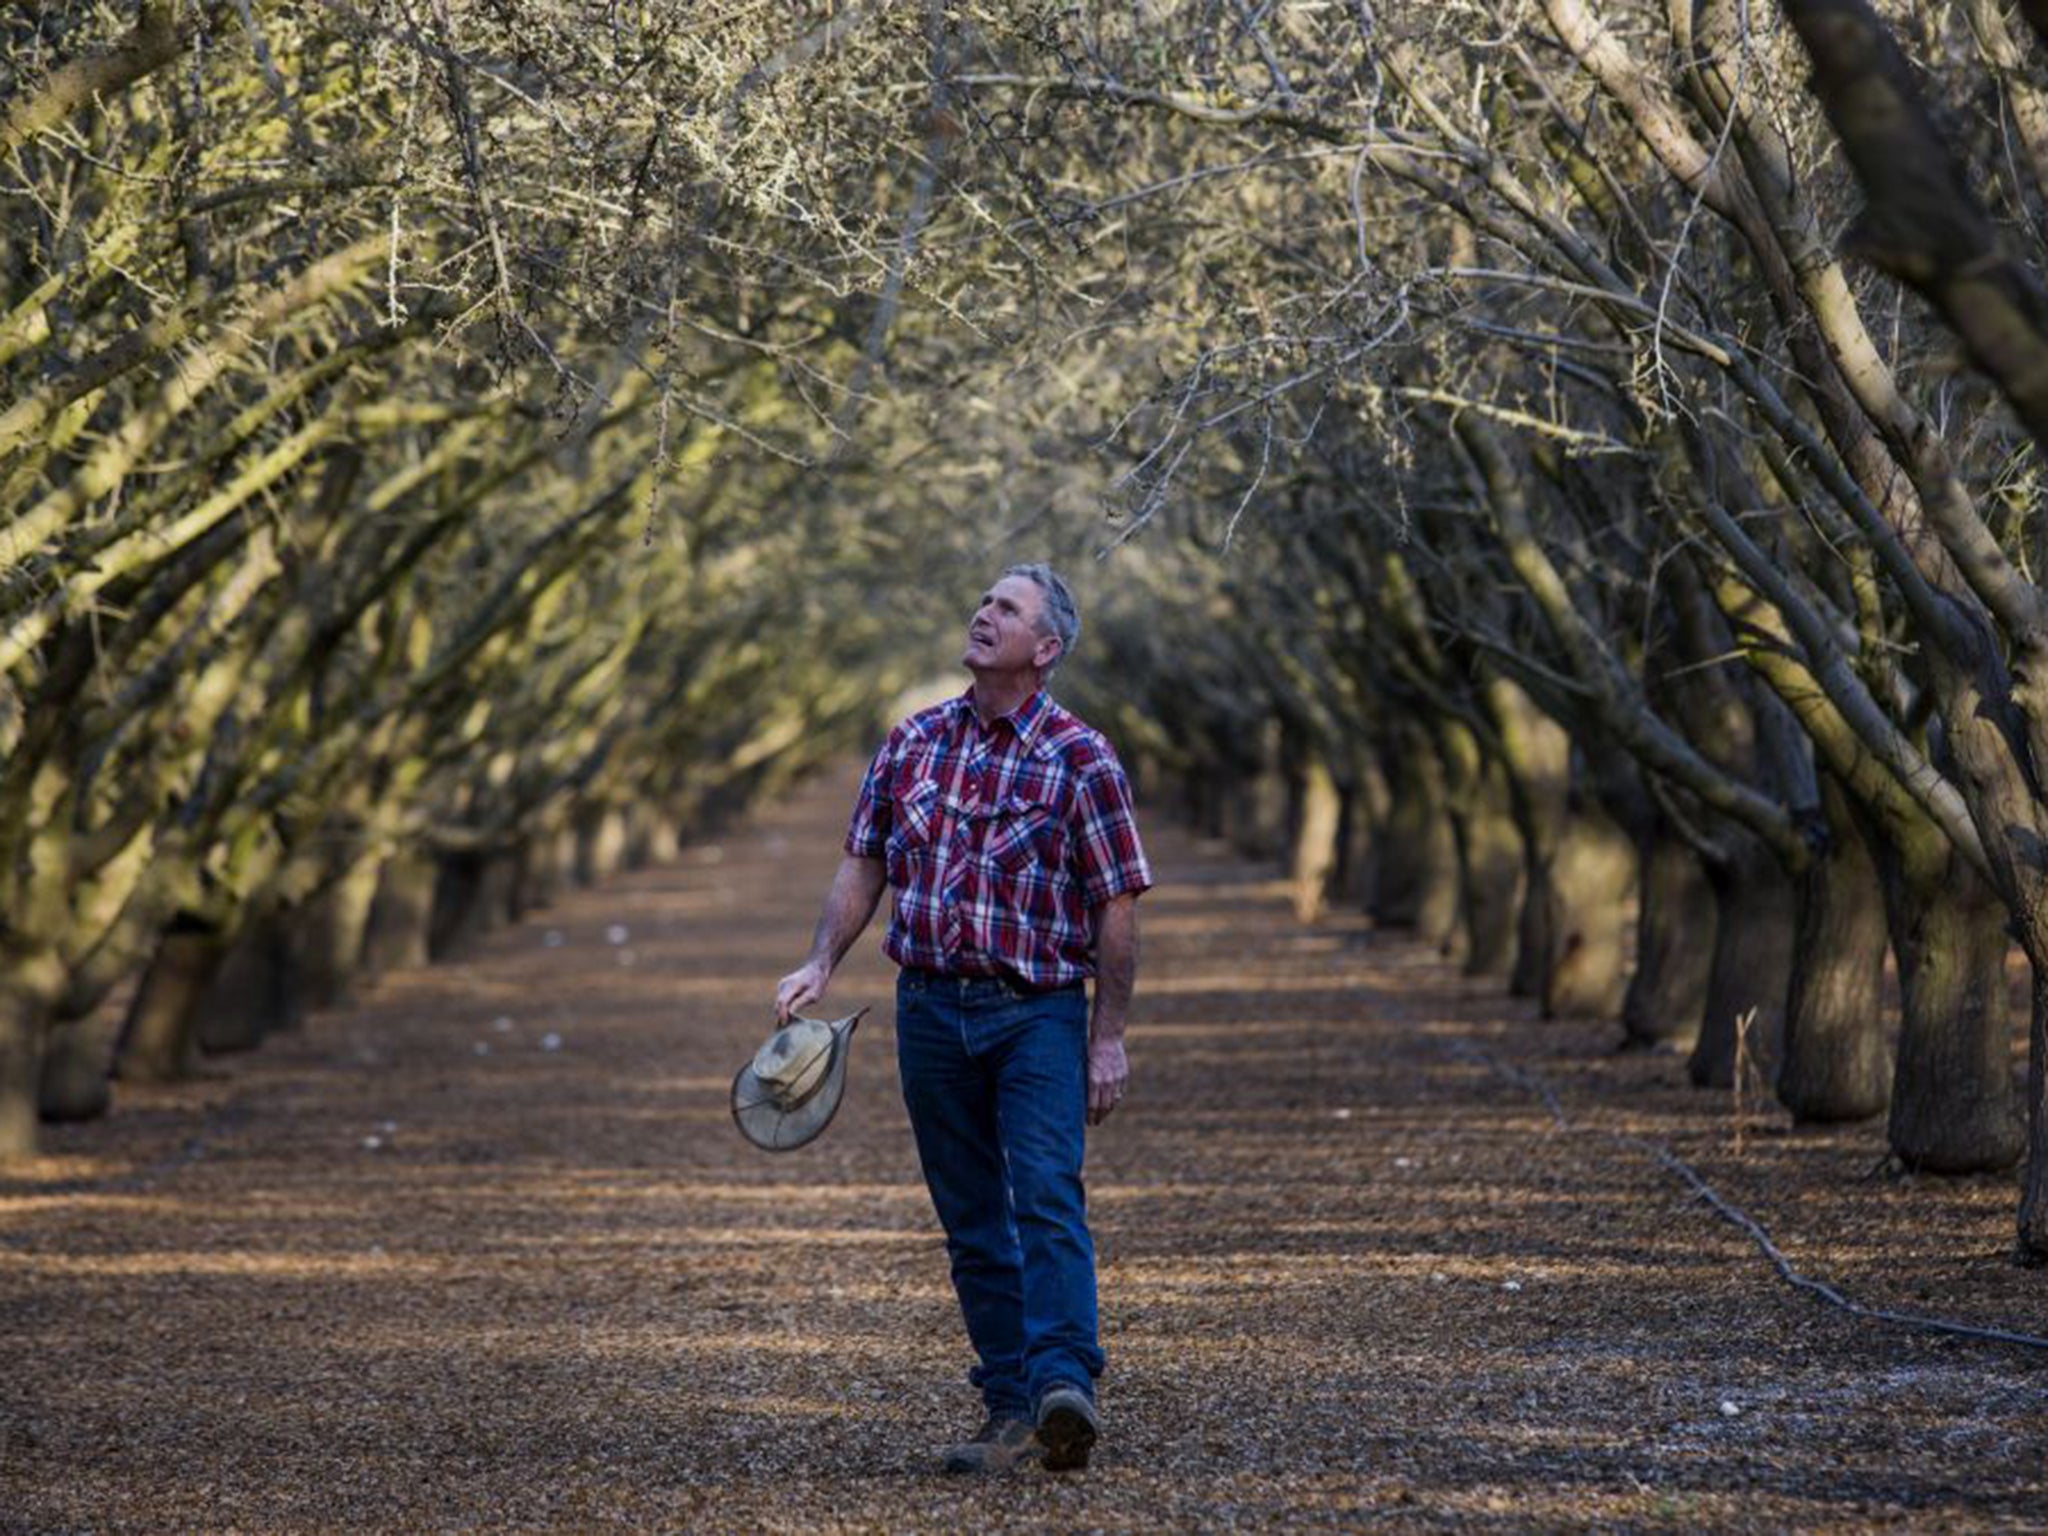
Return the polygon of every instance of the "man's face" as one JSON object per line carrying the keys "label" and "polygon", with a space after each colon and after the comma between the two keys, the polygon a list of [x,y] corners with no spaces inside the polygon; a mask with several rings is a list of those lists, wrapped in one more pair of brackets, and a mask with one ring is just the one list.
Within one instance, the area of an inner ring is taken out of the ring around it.
{"label": "man's face", "polygon": [[962,657],[963,665],[976,672],[1019,672],[1029,669],[1043,670],[1059,653],[1058,638],[1040,631],[1045,596],[1036,583],[1025,577],[1012,575],[1001,578],[984,595],[969,624],[966,648]]}

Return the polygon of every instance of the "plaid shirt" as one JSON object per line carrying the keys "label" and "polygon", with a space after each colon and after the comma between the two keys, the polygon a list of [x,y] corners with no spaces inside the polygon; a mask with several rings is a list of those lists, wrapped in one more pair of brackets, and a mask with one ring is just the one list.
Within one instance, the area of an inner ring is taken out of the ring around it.
{"label": "plaid shirt", "polygon": [[1041,690],[1016,710],[984,728],[967,694],[921,712],[895,728],[868,769],[844,845],[852,856],[884,859],[897,902],[883,949],[897,964],[959,975],[1009,975],[1033,988],[1063,985],[1094,974],[1092,910],[1122,894],[1143,892],[1154,883],[1137,834],[1128,782],[1106,739],[1058,706]]}

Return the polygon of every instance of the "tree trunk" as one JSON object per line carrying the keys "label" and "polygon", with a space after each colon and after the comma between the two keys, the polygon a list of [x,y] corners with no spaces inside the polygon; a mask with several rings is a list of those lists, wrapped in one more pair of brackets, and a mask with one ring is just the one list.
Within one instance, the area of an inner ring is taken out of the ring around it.
{"label": "tree trunk", "polygon": [[511,856],[515,866],[511,906],[517,919],[552,906],[558,892],[554,882],[554,871],[548,849],[549,837],[545,831],[532,831],[519,840]]}
{"label": "tree trunk", "polygon": [[435,885],[429,943],[430,956],[435,960],[451,957],[509,920],[512,889],[516,876],[516,863],[508,852],[443,854]]}
{"label": "tree trunk", "polygon": [[1363,908],[1373,888],[1373,871],[1377,854],[1378,830],[1389,811],[1386,783],[1377,765],[1368,761],[1356,775],[1340,787],[1339,863],[1332,879],[1341,901]]}
{"label": "tree trunk", "polygon": [[1914,850],[1887,862],[1885,883],[1902,994],[1902,1017],[1889,1127],[1892,1151],[1909,1167],[1950,1174],[2006,1169],[2019,1159],[2024,1143],[2010,1056],[2011,1018],[2006,964],[2010,949],[2006,909],[1993,890],[1942,844],[1937,855]]}
{"label": "tree trunk", "polygon": [[1883,1011],[1883,971],[1888,939],[1886,906],[1875,860],[1843,790],[1832,775],[1822,775],[1822,798],[1830,830],[1829,848],[1814,860],[1801,880],[1794,966],[1788,998],[1782,1063],[1776,1089],[1779,1100],[1801,1124],[1862,1120],[1885,1109],[1892,1070]]}
{"label": "tree trunk", "polygon": [[1603,812],[1589,804],[1572,812],[1564,823],[1541,889],[1549,951],[1542,968],[1541,1007],[1543,1017],[1611,1019],[1622,1009],[1628,981],[1627,948],[1631,904],[1636,892],[1636,855],[1627,834]]}
{"label": "tree trunk", "polygon": [[430,855],[400,851],[386,860],[380,873],[378,888],[370,909],[364,943],[364,964],[373,973],[426,966],[430,958],[430,943],[439,865]]}
{"label": "tree trunk", "polygon": [[618,808],[602,803],[587,807],[578,815],[576,823],[577,843],[575,871],[577,882],[586,887],[594,885],[620,871],[624,866],[627,843],[627,825],[625,816]]}
{"label": "tree trunk", "polygon": [[109,1077],[111,1060],[105,1031],[97,1026],[93,1017],[63,1017],[60,1013],[51,1023],[46,1034],[38,1078],[38,1113],[45,1123],[72,1123],[93,1120],[105,1115],[112,1104]]}
{"label": "tree trunk", "polygon": [[566,827],[543,826],[531,833],[518,847],[515,907],[520,915],[553,907],[562,892],[574,879],[576,838]]}
{"label": "tree trunk", "polygon": [[293,1014],[343,1006],[351,1000],[353,979],[361,968],[371,909],[378,893],[382,861],[371,855],[360,856],[341,876],[321,889],[289,918],[291,983],[297,994]]}
{"label": "tree trunk", "polygon": [[1635,969],[1623,1002],[1624,1048],[1647,1049],[1688,1042],[1696,1037],[1704,1011],[1718,919],[1712,886],[1695,850],[1672,832],[1660,815],[1637,841],[1639,897]]}
{"label": "tree trunk", "polygon": [[1489,677],[1480,692],[1497,740],[1522,862],[1513,965],[1508,974],[1508,990],[1513,996],[1543,997],[1556,954],[1555,921],[1559,914],[1550,894],[1551,875],[1571,805],[1572,752],[1569,734],[1519,687],[1505,678]]}
{"label": "tree trunk", "polygon": [[1203,836],[1220,840],[1224,835],[1224,806],[1231,792],[1229,783],[1221,770],[1212,766],[1197,766],[1189,771],[1183,781],[1185,816],[1189,824]]}
{"label": "tree trunk", "polygon": [[197,1039],[203,1052],[222,1053],[255,1049],[269,1033],[296,1026],[285,923],[279,913],[266,912],[249,917],[236,933],[200,1008]]}
{"label": "tree trunk", "polygon": [[1471,780],[1453,798],[1450,816],[1459,866],[1458,892],[1461,935],[1445,941],[1446,953],[1454,953],[1462,938],[1462,970],[1468,976],[1506,978],[1514,967],[1518,944],[1517,919],[1523,903],[1524,864],[1523,839],[1510,810],[1507,777],[1498,763],[1488,760],[1471,764]]}
{"label": "tree trunk", "polygon": [[50,1018],[65,981],[63,963],[52,949],[19,950],[10,946],[0,950],[0,1164],[31,1158],[36,1150],[42,1046]]}
{"label": "tree trunk", "polygon": [[1458,864],[1437,755],[1418,735],[1401,740],[1390,755],[1389,772],[1390,809],[1382,825],[1369,912],[1377,923],[1392,927],[1413,927],[1424,941],[1439,943],[1456,928],[1458,902]]}
{"label": "tree trunk", "polygon": [[1239,797],[1230,805],[1230,838],[1240,855],[1256,861],[1279,861],[1288,847],[1287,786],[1285,775],[1269,763],[1241,782]]}
{"label": "tree trunk", "polygon": [[1779,1054],[1793,958],[1796,906],[1794,886],[1769,851],[1755,840],[1731,830],[1738,853],[1708,873],[1716,911],[1712,957],[1700,1030],[1688,1063],[1688,1078],[1699,1087],[1730,1088],[1733,1084],[1739,1034],[1746,1019],[1748,1056],[1767,1073]]}
{"label": "tree trunk", "polygon": [[1299,812],[1295,822],[1290,870],[1293,907],[1298,921],[1312,923],[1322,915],[1331,891],[1339,854],[1340,800],[1337,788],[1326,763],[1319,756],[1309,756],[1302,769]]}
{"label": "tree trunk", "polygon": [[2048,1265],[2048,946],[2038,934],[2030,936],[2029,953],[2032,977],[2028,1062],[2026,1076],[2027,1120],[2027,1148],[2018,1218],[2017,1258],[2027,1265]]}
{"label": "tree trunk", "polygon": [[664,809],[645,802],[636,801],[628,809],[627,865],[635,869],[667,865],[675,862],[680,855],[682,841],[677,823]]}
{"label": "tree trunk", "polygon": [[1537,852],[1524,838],[1525,865],[1516,924],[1515,960],[1506,985],[1510,996],[1542,998],[1547,994],[1551,970],[1557,955],[1556,922],[1561,914],[1551,892],[1554,851]]}
{"label": "tree trunk", "polygon": [[166,930],[132,1000],[115,1052],[115,1075],[127,1082],[165,1082],[183,1080],[195,1074],[198,1057],[197,1023],[200,1005],[225,957],[226,940],[213,927],[180,917]]}

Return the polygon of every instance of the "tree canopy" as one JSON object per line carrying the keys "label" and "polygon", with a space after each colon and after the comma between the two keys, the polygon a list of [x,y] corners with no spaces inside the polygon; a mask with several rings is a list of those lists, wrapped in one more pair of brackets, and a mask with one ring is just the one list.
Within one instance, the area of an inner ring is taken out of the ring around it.
{"label": "tree canopy", "polygon": [[[2048,989],[2037,988],[2026,1087],[2008,1061],[2007,942],[2048,975],[2048,808],[2033,764],[2048,745],[2048,607],[2037,539],[2048,303],[2035,268],[2048,158],[2038,8],[1851,1],[1281,3],[570,6],[546,0],[16,6],[0,22],[6,245],[0,252],[0,710],[4,941],[0,1147],[25,1149],[37,1114],[90,1113],[105,1089],[74,1022],[196,932],[205,970],[280,922],[360,933],[405,857],[536,872],[562,838],[629,814],[686,824],[868,738],[992,565],[1044,553],[1085,569],[1093,669],[1072,684],[1149,775],[1214,824],[1284,823],[1306,911],[1341,887],[1437,934],[1469,967],[1651,1043],[1691,1035],[1694,1079],[1725,1084],[1754,1031],[1794,1114],[1823,1120],[1889,1112],[1889,1146],[1909,1166],[1958,1171],[2024,1164],[2020,1251],[2048,1253]],[[177,1071],[191,1032],[176,1007],[130,1020],[125,1070]],[[1880,998],[1887,949],[1901,989],[1896,1039]]]}

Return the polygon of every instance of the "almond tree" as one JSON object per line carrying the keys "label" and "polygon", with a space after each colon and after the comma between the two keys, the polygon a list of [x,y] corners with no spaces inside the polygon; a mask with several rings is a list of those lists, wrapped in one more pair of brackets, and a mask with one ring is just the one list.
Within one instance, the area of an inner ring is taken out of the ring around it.
{"label": "almond tree", "polygon": [[[1231,354],[1232,388],[1217,381],[1218,347],[1155,400],[1141,456],[1155,513],[1189,472],[1204,429],[1218,459],[1245,464],[1245,423],[1283,399],[1394,399],[1408,419],[1448,414],[1482,484],[1499,546],[1604,734],[1633,754],[1708,848],[1747,838],[1794,880],[1844,858],[1837,886],[1800,906],[1852,951],[1839,986],[1798,967],[1793,1002],[1836,994],[1866,1018],[1840,1037],[1792,1027],[1783,1088],[1806,1110],[1867,1108],[1873,1054],[1871,924],[1877,889],[1853,858],[1859,834],[1874,850],[1907,999],[1891,1134],[1902,1157],[1926,1167],[1997,1166],[2011,1155],[2011,1096],[2003,1065],[2001,879],[1986,828],[2024,826],[1997,700],[2013,698],[2004,660],[2027,604],[1981,505],[1982,465],[2010,462],[1995,432],[1943,438],[1862,317],[1867,304],[1817,232],[1840,183],[1797,174],[1816,123],[1776,38],[1742,34],[1731,9],[1654,10],[1551,2],[1530,26],[1474,10],[1383,18],[1362,7],[1253,22],[1194,5],[1170,12],[1185,45],[1161,52],[1110,26],[1051,38],[1031,67],[988,72],[976,89],[1060,96],[1183,147],[1228,136],[1232,166],[1166,167],[1157,193],[1102,189],[1105,206],[1302,160],[1320,168],[1268,176],[1298,213],[1262,209],[1263,228],[1290,230],[1295,253],[1240,281],[1265,326]],[[1759,723],[1795,719],[1806,742],[1787,759],[1778,726],[1755,739],[1793,772],[1767,784],[1707,754],[1713,723],[1667,719],[1625,642],[1560,574],[1583,518],[1559,513],[1586,489],[1550,472],[1542,490],[1510,433],[1556,459],[1619,451],[1644,466],[1623,502],[1594,500],[1595,527],[1630,499],[1656,508],[1649,567],[1688,573],[1687,625],[1748,660],[1770,696],[1748,706]],[[1309,231],[1334,237],[1312,256]]]}
{"label": "almond tree", "polygon": [[[188,1070],[198,1000],[221,972],[279,1017],[332,996],[363,951],[417,954],[427,869],[450,941],[566,862],[550,845],[581,832],[583,873],[600,870],[629,811],[647,829],[731,807],[859,734],[901,669],[863,666],[878,643],[875,617],[857,601],[814,613],[806,636],[772,621],[771,599],[847,554],[836,498],[874,493],[858,425],[898,410],[878,379],[905,295],[924,295],[923,240],[986,227],[986,208],[944,224],[922,151],[944,146],[931,75],[949,45],[939,12],[889,19],[818,12],[715,37],[683,16],[592,19],[566,7],[239,4],[45,8],[0,22],[9,241],[0,255],[1,674],[8,755],[0,774],[0,848],[8,854],[0,977],[0,1156],[28,1149],[36,1112],[75,1118],[105,1105],[104,1068],[79,1022],[125,977],[144,972],[119,1053],[126,1077]],[[945,558],[952,539],[908,496],[890,547]],[[873,134],[902,145],[903,179],[874,178]],[[300,996],[249,986],[249,973],[278,974],[282,945]],[[249,1043],[266,1018],[213,1030],[213,1044]],[[937,293],[948,326],[973,317]]]}

